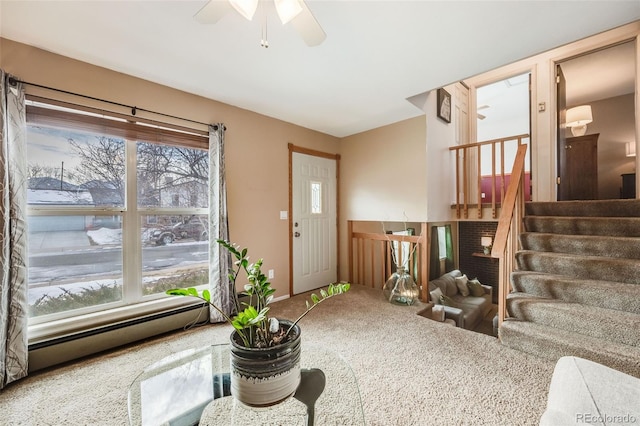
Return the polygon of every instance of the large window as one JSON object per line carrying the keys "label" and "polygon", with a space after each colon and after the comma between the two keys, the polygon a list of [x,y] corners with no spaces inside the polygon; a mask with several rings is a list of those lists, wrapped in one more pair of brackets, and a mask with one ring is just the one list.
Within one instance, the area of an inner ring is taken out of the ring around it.
{"label": "large window", "polygon": [[208,178],[209,172],[207,139],[204,135],[175,130],[96,114],[32,101],[27,106],[29,293],[28,293],[31,324],[137,304],[164,297],[165,289],[181,286],[196,286],[208,283]]}

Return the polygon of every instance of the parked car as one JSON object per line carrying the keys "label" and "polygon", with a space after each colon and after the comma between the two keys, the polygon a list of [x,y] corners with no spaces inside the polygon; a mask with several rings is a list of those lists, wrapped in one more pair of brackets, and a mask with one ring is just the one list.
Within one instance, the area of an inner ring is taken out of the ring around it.
{"label": "parked car", "polygon": [[207,223],[199,218],[196,217],[191,219],[185,223],[179,223],[173,226],[173,230],[174,234],[179,238],[184,239],[193,239],[199,241],[208,240],[208,234]]}
{"label": "parked car", "polygon": [[172,243],[176,238],[176,237],[171,228],[158,228],[148,231],[148,241],[157,245],[164,245]]}
{"label": "parked car", "polygon": [[148,241],[157,245],[166,245],[172,243],[176,240],[192,239],[198,241],[203,241],[208,239],[208,229],[207,222],[197,217],[193,217],[185,222],[181,222],[169,227],[162,227],[153,229],[148,232]]}

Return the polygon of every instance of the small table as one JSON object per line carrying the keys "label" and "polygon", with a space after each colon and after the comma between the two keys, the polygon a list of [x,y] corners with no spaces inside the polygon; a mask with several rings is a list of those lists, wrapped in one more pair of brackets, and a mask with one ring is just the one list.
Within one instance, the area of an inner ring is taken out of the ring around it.
{"label": "small table", "polygon": [[438,322],[456,327],[458,327],[456,323],[453,319],[449,319],[445,318],[441,321],[433,312],[434,303],[429,302],[424,309],[420,310],[417,314],[424,317],[432,320]]}
{"label": "small table", "polygon": [[[254,408],[246,406],[230,396],[228,379],[230,368],[229,344],[215,345],[186,350],[167,357],[147,367],[130,385],[128,399],[130,425],[168,425],[175,426],[205,424],[227,425],[244,424],[289,424],[310,425],[317,424],[364,425],[364,417],[357,382],[351,369],[344,359],[334,352],[303,342],[301,355],[302,381],[295,396],[280,404],[265,408]],[[300,389],[317,379],[321,374],[327,382],[315,403],[305,403],[305,390],[308,398],[309,389]]]}

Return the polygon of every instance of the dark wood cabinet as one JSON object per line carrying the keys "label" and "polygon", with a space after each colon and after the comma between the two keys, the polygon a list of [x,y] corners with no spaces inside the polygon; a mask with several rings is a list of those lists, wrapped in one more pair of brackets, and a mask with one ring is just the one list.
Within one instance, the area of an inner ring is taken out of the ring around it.
{"label": "dark wood cabinet", "polygon": [[566,138],[566,143],[559,149],[560,157],[559,165],[560,169],[560,179],[558,191],[558,200],[598,200],[598,165],[597,146],[599,134],[591,134],[582,136]]}
{"label": "dark wood cabinet", "polygon": [[622,199],[631,199],[636,198],[636,174],[634,173],[621,174],[622,179],[621,196]]}

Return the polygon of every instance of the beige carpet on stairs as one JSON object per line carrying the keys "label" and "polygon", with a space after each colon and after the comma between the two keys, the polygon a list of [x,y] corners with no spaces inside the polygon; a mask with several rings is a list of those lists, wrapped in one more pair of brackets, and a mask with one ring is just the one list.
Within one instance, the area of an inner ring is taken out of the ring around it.
{"label": "beige carpet on stairs", "polygon": [[[555,362],[514,350],[502,345],[493,337],[445,325],[416,315],[422,304],[406,307],[392,305],[384,301],[381,291],[354,285],[349,293],[326,301],[301,321],[303,341],[329,348],[343,356],[351,366],[358,382],[366,425],[537,425],[546,405],[547,392]],[[127,425],[127,393],[129,385],[145,367],[166,356],[190,348],[229,341],[230,325],[212,325],[174,333],[34,374],[0,391],[0,425]],[[272,304],[273,313],[282,318],[295,318],[305,306],[304,297],[298,296]]]}

